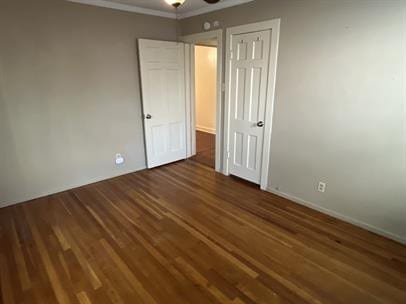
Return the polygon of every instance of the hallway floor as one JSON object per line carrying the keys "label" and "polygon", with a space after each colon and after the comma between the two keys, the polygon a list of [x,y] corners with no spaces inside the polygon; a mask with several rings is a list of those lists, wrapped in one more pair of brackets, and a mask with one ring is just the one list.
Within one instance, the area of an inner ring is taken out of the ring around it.
{"label": "hallway floor", "polygon": [[211,168],[215,168],[215,135],[213,134],[200,131],[196,131],[196,150],[197,154],[193,157],[191,158],[195,161],[205,165]]}

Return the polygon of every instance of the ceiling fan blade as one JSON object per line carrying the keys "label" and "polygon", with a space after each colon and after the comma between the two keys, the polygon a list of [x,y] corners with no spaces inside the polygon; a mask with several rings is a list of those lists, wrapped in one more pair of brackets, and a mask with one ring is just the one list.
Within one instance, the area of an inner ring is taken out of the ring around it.
{"label": "ceiling fan blade", "polygon": [[221,0],[203,0],[206,2],[210,4],[214,4],[219,2]]}

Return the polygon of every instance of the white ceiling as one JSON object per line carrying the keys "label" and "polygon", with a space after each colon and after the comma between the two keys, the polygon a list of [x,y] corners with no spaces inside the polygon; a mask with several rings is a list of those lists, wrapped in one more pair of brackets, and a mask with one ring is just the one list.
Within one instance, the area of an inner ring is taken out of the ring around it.
{"label": "white ceiling", "polygon": [[165,0],[67,0],[67,1],[99,6],[104,7],[121,10],[153,15],[181,19],[217,10],[254,1],[255,0],[222,0],[215,4],[209,4],[202,0],[186,0],[184,4],[178,9],[178,15],[175,14],[175,9],[166,3]]}

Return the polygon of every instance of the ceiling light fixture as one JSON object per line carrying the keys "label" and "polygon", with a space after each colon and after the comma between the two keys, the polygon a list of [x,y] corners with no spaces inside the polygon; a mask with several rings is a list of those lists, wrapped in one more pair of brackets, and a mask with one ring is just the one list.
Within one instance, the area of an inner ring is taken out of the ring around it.
{"label": "ceiling light fixture", "polygon": [[[165,2],[174,7],[177,8],[183,4],[186,0],[165,0]],[[203,0],[207,3],[210,4],[214,4],[220,2],[220,0]]]}
{"label": "ceiling light fixture", "polygon": [[185,0],[165,0],[166,2],[176,8],[177,8],[185,2]]}

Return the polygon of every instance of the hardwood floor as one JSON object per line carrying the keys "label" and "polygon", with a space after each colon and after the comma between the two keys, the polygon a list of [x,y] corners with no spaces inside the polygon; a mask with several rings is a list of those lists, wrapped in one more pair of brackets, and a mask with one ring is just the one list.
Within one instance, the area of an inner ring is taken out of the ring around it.
{"label": "hardwood floor", "polygon": [[196,155],[191,158],[195,161],[215,169],[215,136],[216,135],[205,132],[200,131],[196,131]]}
{"label": "hardwood floor", "polygon": [[406,303],[406,247],[402,245],[258,189],[252,185],[216,173],[211,169],[192,161],[185,161],[112,179],[0,210],[0,275],[1,303],[34,303],[38,304],[57,303],[101,304],[106,303],[194,303],[280,303],[345,304]]}

